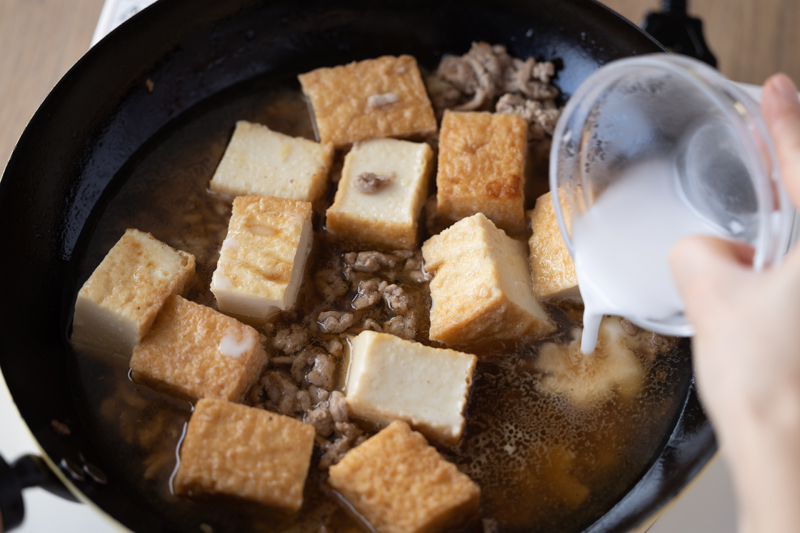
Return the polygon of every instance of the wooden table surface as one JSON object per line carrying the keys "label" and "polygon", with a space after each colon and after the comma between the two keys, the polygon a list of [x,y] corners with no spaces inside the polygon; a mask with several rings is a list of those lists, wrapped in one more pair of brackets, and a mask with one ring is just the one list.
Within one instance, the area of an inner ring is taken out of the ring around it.
{"label": "wooden table surface", "polygon": [[[87,49],[104,0],[0,0],[0,132],[0,168],[4,168],[16,141],[30,118],[49,91],[66,71]],[[705,35],[719,61],[721,71],[734,80],[760,84],[772,71],[783,70],[796,80],[800,78],[800,0],[690,0],[690,12],[702,18],[705,24]],[[604,0],[608,6],[637,23],[642,19],[646,11],[657,9],[658,0]]]}

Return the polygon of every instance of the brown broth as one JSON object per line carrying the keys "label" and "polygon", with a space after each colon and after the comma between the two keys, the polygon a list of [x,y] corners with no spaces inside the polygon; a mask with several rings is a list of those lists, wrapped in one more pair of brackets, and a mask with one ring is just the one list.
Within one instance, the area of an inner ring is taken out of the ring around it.
{"label": "brown broth", "polygon": [[[683,345],[655,358],[639,357],[647,372],[642,392],[632,401],[611,400],[588,411],[572,408],[566,400],[543,389],[536,374],[524,370],[541,342],[521,342],[483,345],[468,408],[465,437],[457,448],[440,451],[482,487],[481,512],[485,528],[503,531],[553,531],[564,533],[582,530],[608,511],[644,473],[665,441],[677,417],[690,380],[690,364]],[[256,82],[223,94],[200,107],[192,115],[153,140],[150,150],[131,162],[128,176],[119,176],[120,186],[99,218],[82,263],[81,284],[127,228],[137,228],[197,257],[197,275],[187,297],[197,303],[216,306],[208,287],[230,214],[230,202],[206,189],[238,119],[250,120],[290,135],[314,138],[306,106],[294,82]],[[185,531],[196,531],[204,523],[218,531],[316,531],[323,523],[333,532],[355,531],[360,528],[325,486],[325,473],[317,468],[320,452],[316,450],[305,489],[303,510],[291,519],[263,507],[227,501],[201,502],[172,495],[169,482],[178,462],[176,453],[192,406],[129,380],[127,358],[81,350],[73,355],[72,372],[86,421],[115,476],[166,522]],[[284,313],[277,321],[284,324],[321,306],[310,276],[349,248],[321,238],[321,207],[317,205],[316,240],[298,302],[299,313]],[[576,310],[549,308],[559,325],[558,341],[564,342],[575,323]],[[426,284],[420,285],[413,296],[420,301],[430,302]],[[427,320],[425,315],[416,339],[427,344]],[[353,290],[342,301],[342,310],[346,309]],[[336,186],[331,184],[328,203]]]}

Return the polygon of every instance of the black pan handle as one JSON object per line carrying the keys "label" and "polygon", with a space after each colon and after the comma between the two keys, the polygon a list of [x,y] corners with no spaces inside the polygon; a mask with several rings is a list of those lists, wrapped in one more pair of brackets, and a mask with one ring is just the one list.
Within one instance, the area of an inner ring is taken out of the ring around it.
{"label": "black pan handle", "polygon": [[78,501],[49,467],[41,457],[34,455],[24,455],[10,465],[0,456],[0,533],[9,531],[19,526],[23,521],[25,512],[22,494],[22,489],[38,486],[60,497],[74,502]]}
{"label": "black pan handle", "polygon": [[643,24],[643,29],[663,45],[674,52],[696,58],[714,67],[718,66],[717,61],[704,39],[702,21],[697,18],[688,15],[687,6],[688,0],[662,0],[662,12],[650,12],[646,14]]}

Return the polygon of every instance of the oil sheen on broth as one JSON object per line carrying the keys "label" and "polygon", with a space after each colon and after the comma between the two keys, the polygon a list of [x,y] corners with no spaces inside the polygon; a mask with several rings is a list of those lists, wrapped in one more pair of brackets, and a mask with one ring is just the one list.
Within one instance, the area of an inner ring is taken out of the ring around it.
{"label": "oil sheen on broth", "polygon": [[[691,370],[685,342],[654,358],[638,354],[646,373],[640,394],[629,400],[614,399],[580,409],[571,406],[567,398],[545,390],[533,364],[542,341],[492,344],[482,348],[467,413],[466,434],[457,448],[439,450],[481,486],[481,522],[473,521],[465,527],[470,530],[579,532],[607,512],[644,473],[661,448],[679,412],[689,384]],[[158,239],[197,256],[197,273],[187,298],[214,307],[214,298],[208,289],[230,214],[230,202],[207,191],[207,185],[223,153],[237,119],[260,123],[286,134],[314,139],[306,104],[293,80],[255,80],[211,99],[157,137],[131,161],[123,174],[118,177],[88,242],[76,285],[82,284],[127,227],[153,233]],[[210,504],[172,495],[169,482],[177,463],[177,449],[193,406],[129,380],[127,358],[80,350],[71,359],[71,374],[87,424],[107,462],[111,478],[121,482],[165,522],[184,531],[197,531],[204,524],[216,531],[318,531],[322,525],[334,532],[363,530],[363,526],[340,506],[325,485],[326,473],[316,467],[321,453],[315,451],[305,488],[303,509],[294,517],[287,517],[260,506],[216,499]],[[312,310],[321,303],[313,288],[313,273],[349,249],[346,244],[332,244],[322,237],[319,214],[315,215],[315,243],[296,306],[302,311],[285,313],[277,319],[285,324]],[[554,342],[569,343],[572,328],[579,326],[581,309],[551,306],[547,309],[560,326]],[[421,285],[415,296],[429,302],[427,284]],[[428,344],[425,319],[416,340]],[[336,186],[330,185],[328,203]],[[345,307],[352,291],[342,299]]]}

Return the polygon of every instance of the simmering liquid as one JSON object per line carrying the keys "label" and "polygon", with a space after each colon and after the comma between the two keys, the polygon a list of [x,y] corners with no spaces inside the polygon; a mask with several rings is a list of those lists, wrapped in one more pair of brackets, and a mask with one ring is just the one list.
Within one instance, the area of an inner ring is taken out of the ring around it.
{"label": "simmering liquid", "polygon": [[[686,344],[673,345],[670,351],[653,357],[644,350],[637,357],[644,376],[640,393],[634,399],[612,399],[577,408],[567,398],[544,389],[535,367],[538,348],[544,341],[522,340],[483,346],[466,415],[465,437],[456,448],[439,450],[481,487],[481,521],[472,521],[465,528],[492,531],[550,531],[565,533],[582,530],[603,515],[632,487],[661,449],[677,417],[690,380],[691,371]],[[197,257],[197,275],[186,297],[196,302],[215,307],[213,296],[208,289],[230,214],[230,202],[206,190],[238,119],[250,120],[290,135],[314,138],[306,105],[294,81],[261,80],[221,94],[154,139],[149,149],[132,160],[127,175],[119,177],[119,188],[97,220],[81,268],[80,286],[127,227],[137,228]],[[330,532],[355,531],[364,529],[326,487],[326,472],[317,468],[321,452],[315,450],[305,488],[303,509],[294,517],[286,517],[264,507],[214,499],[200,502],[172,495],[169,482],[178,462],[177,450],[193,406],[129,380],[127,358],[81,350],[72,354],[72,378],[87,422],[114,478],[119,479],[164,521],[177,529],[194,532],[204,524],[216,531],[317,531],[323,524]],[[315,219],[316,238],[297,305],[305,314],[320,304],[311,289],[314,273],[351,248],[325,240],[320,216],[322,205]],[[572,329],[580,326],[581,308],[548,307],[560,330],[549,342],[569,343]],[[423,317],[415,339],[427,344],[427,317]],[[427,283],[419,284],[413,297],[429,302]],[[299,313],[285,313],[276,319],[283,324],[291,323]],[[343,297],[342,310],[348,306],[352,291]],[[336,186],[331,184],[328,203]]]}

